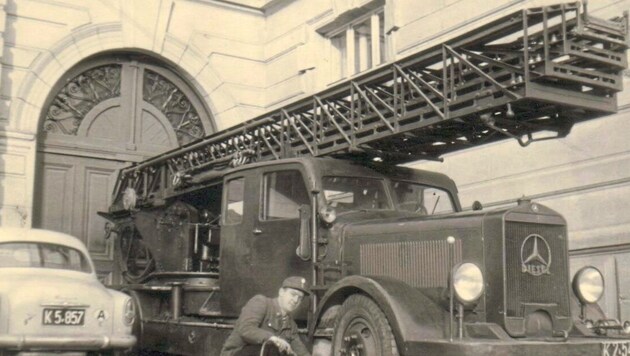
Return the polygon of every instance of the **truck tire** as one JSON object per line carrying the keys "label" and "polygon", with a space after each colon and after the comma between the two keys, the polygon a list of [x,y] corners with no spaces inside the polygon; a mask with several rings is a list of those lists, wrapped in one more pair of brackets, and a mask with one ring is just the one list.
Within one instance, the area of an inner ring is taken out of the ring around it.
{"label": "truck tire", "polygon": [[369,298],[363,295],[355,294],[346,299],[341,308],[337,321],[333,337],[333,355],[362,356],[399,356],[398,350],[392,330],[386,317],[376,303]]}

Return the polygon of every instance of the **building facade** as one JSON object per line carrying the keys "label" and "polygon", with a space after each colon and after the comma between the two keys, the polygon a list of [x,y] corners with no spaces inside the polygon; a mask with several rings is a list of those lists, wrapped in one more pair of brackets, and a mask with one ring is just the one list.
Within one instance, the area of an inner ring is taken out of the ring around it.
{"label": "building facade", "polygon": [[[109,268],[114,250],[105,233],[105,220],[96,214],[107,209],[118,168],[241,122],[374,68],[444,41],[518,9],[555,3],[550,1],[520,0],[231,0],[1,0],[0,23],[2,53],[0,75],[0,225],[5,226],[36,226],[67,232],[83,238],[104,274]],[[524,149],[511,140],[448,155],[444,163],[420,162],[414,165],[450,174],[459,185],[464,207],[480,200],[487,209],[511,203],[525,195],[560,211],[569,221],[572,270],[589,263],[601,268],[607,279],[604,308],[624,321],[630,318],[630,264],[630,145],[626,137],[630,127],[630,71],[623,76],[626,90],[618,95],[619,113],[575,126],[567,138],[535,144]],[[589,2],[588,11],[596,16],[610,19],[630,9],[630,0],[602,0]]]}

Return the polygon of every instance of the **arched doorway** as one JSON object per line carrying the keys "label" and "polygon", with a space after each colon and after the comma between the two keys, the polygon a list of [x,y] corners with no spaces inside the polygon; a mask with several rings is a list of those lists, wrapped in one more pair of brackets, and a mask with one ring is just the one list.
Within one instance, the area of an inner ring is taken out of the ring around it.
{"label": "arched doorway", "polygon": [[93,257],[100,275],[110,272],[113,250],[112,243],[105,239],[104,228],[106,220],[97,215],[97,211],[106,211],[111,201],[111,195],[118,169],[164,151],[195,140],[213,132],[215,127],[210,114],[191,86],[168,66],[151,57],[134,54],[114,54],[86,60],[67,73],[52,90],[42,114],[38,149],[33,226],[68,233],[82,239]]}

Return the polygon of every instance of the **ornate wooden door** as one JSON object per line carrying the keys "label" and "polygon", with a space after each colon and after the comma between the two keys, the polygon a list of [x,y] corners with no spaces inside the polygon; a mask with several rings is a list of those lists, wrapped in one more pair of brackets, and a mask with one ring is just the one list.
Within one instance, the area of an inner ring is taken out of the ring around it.
{"label": "ornate wooden door", "polygon": [[110,271],[113,252],[112,243],[104,239],[105,220],[95,213],[108,210],[117,169],[202,137],[212,132],[214,127],[209,114],[192,89],[172,71],[144,57],[127,55],[94,60],[79,66],[57,85],[50,97],[48,106],[44,113],[39,144],[34,213],[34,226],[68,233],[83,239],[96,263],[100,275],[105,275]]}

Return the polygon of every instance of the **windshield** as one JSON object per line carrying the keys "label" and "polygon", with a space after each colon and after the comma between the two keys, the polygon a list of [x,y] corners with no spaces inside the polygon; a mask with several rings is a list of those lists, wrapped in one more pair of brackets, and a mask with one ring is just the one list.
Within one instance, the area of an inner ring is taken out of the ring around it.
{"label": "windshield", "polygon": [[372,179],[356,177],[323,177],[323,184],[324,196],[328,205],[335,208],[338,212],[353,210],[382,209],[394,209],[386,195],[382,179]]}
{"label": "windshield", "polygon": [[87,259],[80,251],[66,246],[44,243],[22,242],[0,243],[0,268],[14,267],[37,268],[44,268],[68,270],[90,273],[92,271]]}
{"label": "windshield", "polygon": [[393,189],[396,200],[396,206],[398,210],[402,210],[420,213],[426,215],[433,215],[451,213],[455,211],[455,209],[449,194],[447,191],[433,187],[405,181],[393,181]]}

